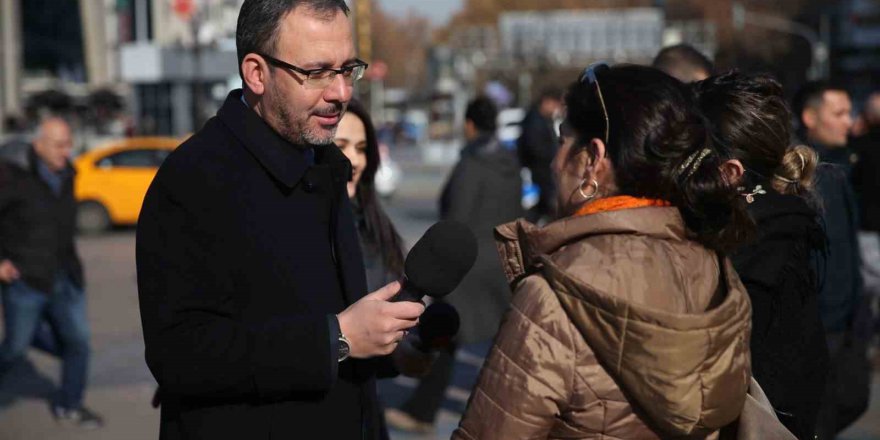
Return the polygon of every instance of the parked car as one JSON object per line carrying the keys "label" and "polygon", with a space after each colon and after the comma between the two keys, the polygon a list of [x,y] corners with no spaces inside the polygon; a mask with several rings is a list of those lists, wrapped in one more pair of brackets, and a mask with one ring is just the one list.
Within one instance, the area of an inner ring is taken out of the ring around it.
{"label": "parked car", "polygon": [[384,144],[379,144],[380,160],[380,165],[376,172],[374,179],[374,183],[375,189],[379,196],[386,199],[390,199],[396,191],[402,178],[403,173],[400,167],[391,157],[388,147]]}
{"label": "parked car", "polygon": [[77,172],[75,186],[75,196],[78,202],[77,225],[79,230],[88,233],[103,232],[113,226],[135,225],[137,221],[146,192],[159,167],[167,156],[181,143],[180,139],[161,137],[137,137],[115,141],[82,154],[73,162]]}

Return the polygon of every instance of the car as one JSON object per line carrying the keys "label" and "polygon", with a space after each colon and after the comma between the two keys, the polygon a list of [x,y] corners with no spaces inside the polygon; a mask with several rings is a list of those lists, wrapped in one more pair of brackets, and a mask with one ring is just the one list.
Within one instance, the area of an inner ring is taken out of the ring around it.
{"label": "car", "polygon": [[396,191],[402,178],[403,173],[400,167],[392,158],[388,147],[384,144],[379,144],[380,164],[374,177],[374,184],[377,194],[384,199],[390,199]]}
{"label": "car", "polygon": [[76,170],[75,195],[78,205],[77,228],[84,233],[96,233],[108,230],[114,226],[129,226],[137,223],[141,207],[148,188],[165,158],[181,143],[180,139],[165,137],[135,137],[112,142],[82,154],[73,162]]}

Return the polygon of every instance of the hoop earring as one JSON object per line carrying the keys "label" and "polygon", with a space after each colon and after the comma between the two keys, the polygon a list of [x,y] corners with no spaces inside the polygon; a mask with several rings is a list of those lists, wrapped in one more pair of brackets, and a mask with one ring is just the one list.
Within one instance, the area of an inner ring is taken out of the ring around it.
{"label": "hoop earring", "polygon": [[583,188],[583,184],[588,180],[584,179],[579,183],[578,190],[579,193],[583,199],[588,200],[595,198],[599,191],[599,183],[595,179],[591,179],[589,183],[593,190],[590,194],[585,194]]}

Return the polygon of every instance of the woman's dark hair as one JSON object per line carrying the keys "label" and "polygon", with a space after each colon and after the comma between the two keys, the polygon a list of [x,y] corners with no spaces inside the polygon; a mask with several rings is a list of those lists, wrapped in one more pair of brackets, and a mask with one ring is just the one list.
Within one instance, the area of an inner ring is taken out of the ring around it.
{"label": "woman's dark hair", "polygon": [[740,160],[747,171],[745,178],[745,185],[765,184],[782,194],[798,195],[812,202],[816,199],[813,189],[815,172],[818,161],[818,155],[807,146],[792,146],[792,115],[785,100],[782,85],[768,75],[749,75],[731,71],[693,84],[700,108],[710,122],[715,140],[724,145],[731,157]]}
{"label": "woman's dark hair", "polygon": [[[725,251],[736,247],[748,237],[752,224],[736,188],[723,177],[720,168],[724,155],[712,142],[704,119],[697,109],[692,91],[683,83],[654,68],[631,65],[621,65],[597,72],[597,81],[602,93],[610,127],[606,154],[613,166],[618,194],[667,200],[679,209],[688,228],[694,235],[695,240],[713,250]],[[606,124],[596,85],[579,81],[571,86],[566,97],[567,122],[577,135],[576,146],[588,148],[592,139],[604,139]],[[595,151],[588,151],[595,158]]]}
{"label": "woman's dark hair", "polygon": [[366,142],[366,165],[356,189],[356,202],[362,211],[364,217],[366,233],[365,242],[369,245],[375,246],[381,256],[385,266],[389,272],[396,276],[402,275],[404,262],[403,249],[403,241],[396,229],[382,208],[377,196],[374,185],[374,179],[380,163],[379,145],[374,125],[366,108],[358,100],[353,100],[349,103],[347,112],[359,118],[364,125]]}

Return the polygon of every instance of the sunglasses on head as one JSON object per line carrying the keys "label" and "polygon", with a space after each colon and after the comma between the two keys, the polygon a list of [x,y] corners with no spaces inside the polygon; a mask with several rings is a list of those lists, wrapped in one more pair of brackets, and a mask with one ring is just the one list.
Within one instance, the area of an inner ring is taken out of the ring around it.
{"label": "sunglasses on head", "polygon": [[607,147],[609,139],[610,125],[608,113],[604,102],[604,98],[598,81],[597,74],[600,72],[609,70],[610,68],[608,64],[604,62],[599,62],[591,64],[585,68],[579,79],[581,83],[591,86],[595,85],[600,104],[602,108],[605,121],[605,132],[604,141]]}

